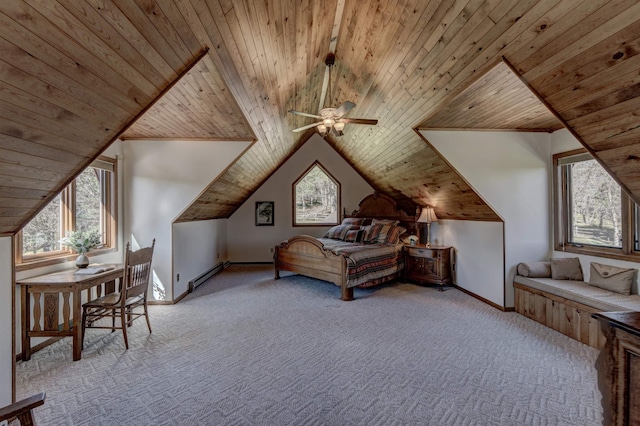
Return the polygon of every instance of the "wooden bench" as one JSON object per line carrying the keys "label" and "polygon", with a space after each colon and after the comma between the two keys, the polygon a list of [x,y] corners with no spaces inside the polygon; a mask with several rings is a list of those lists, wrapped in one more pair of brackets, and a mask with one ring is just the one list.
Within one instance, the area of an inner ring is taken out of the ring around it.
{"label": "wooden bench", "polygon": [[606,340],[602,332],[598,321],[592,318],[592,314],[602,312],[629,311],[640,311],[640,296],[636,295],[625,296],[605,290],[593,287],[581,281],[554,280],[549,278],[530,278],[518,275],[514,276],[515,301],[515,311],[552,329],[590,346],[595,348],[600,349]]}

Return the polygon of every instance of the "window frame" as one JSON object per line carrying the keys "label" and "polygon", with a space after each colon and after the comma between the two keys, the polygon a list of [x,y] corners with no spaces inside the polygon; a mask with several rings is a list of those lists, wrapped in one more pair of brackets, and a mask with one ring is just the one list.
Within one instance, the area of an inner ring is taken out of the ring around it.
{"label": "window frame", "polygon": [[[100,156],[88,166],[103,170],[104,178],[100,180],[101,184],[101,208],[100,212],[104,238],[103,247],[91,251],[86,255],[90,257],[116,251],[117,247],[117,160],[110,157]],[[22,271],[71,261],[76,258],[77,254],[68,249],[64,249],[50,252],[23,255],[23,246],[22,229],[14,237],[14,254],[16,271]],[[64,235],[66,231],[75,229],[75,192],[76,180],[75,178],[60,192],[61,198],[61,205],[60,234]]]}
{"label": "window frame", "polygon": [[[341,184],[317,159],[293,182],[292,187],[292,227],[323,227],[339,225],[341,222]],[[331,222],[307,224],[298,224],[296,218],[296,187],[299,182],[303,180],[312,169],[316,166],[320,168],[324,174],[336,184],[337,200],[337,209],[336,222]]]}
{"label": "window frame", "polygon": [[[554,226],[554,250],[579,254],[636,262],[640,262],[640,252],[635,249],[635,241],[638,227],[634,218],[634,210],[638,209],[629,195],[621,188],[621,248],[611,247],[575,244],[568,242],[570,233],[570,221],[567,217],[570,213],[569,198],[569,181],[563,170],[562,159],[589,154],[585,148],[559,153],[553,155]],[[640,216],[640,212],[635,213]]]}

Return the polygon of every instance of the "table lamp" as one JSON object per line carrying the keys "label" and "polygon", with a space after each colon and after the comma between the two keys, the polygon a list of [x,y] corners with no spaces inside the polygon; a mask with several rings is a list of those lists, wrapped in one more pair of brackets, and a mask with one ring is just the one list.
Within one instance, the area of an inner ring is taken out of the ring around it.
{"label": "table lamp", "polygon": [[431,236],[430,227],[432,222],[437,222],[438,219],[432,206],[423,208],[419,217],[417,221],[419,223],[427,223],[427,241],[425,245],[427,247],[431,247]]}

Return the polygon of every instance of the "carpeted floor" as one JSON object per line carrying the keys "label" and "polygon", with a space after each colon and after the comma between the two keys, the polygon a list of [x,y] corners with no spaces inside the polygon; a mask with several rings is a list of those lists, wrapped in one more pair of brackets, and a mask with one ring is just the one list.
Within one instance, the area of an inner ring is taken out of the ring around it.
{"label": "carpeted floor", "polygon": [[82,360],[71,362],[71,339],[64,339],[33,355],[32,360],[16,365],[19,398],[46,390],[46,404],[35,411],[38,423],[45,425],[541,425],[601,425],[602,413],[594,366],[597,351],[514,313],[503,313],[453,288],[439,293],[436,288],[397,283],[370,289],[355,289],[356,301],[340,302],[338,286],[292,274],[275,282],[270,265],[233,266],[218,274],[175,306],[151,306],[152,335],[141,320],[131,328],[130,349],[125,351],[121,333],[89,329]]}

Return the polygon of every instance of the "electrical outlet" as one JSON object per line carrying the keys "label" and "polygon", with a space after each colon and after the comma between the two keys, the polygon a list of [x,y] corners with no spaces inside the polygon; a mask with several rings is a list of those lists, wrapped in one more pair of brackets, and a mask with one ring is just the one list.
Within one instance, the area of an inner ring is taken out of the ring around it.
{"label": "electrical outlet", "polygon": [[271,254],[272,253],[274,252],[274,248],[272,246],[270,249]]}
{"label": "electrical outlet", "polygon": [[179,282],[180,278],[180,274],[177,274],[177,282]]}
{"label": "electrical outlet", "polygon": [[217,255],[217,259],[220,259],[220,254],[218,251]]}

